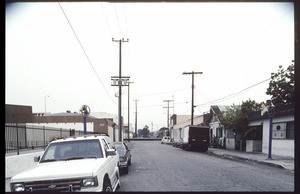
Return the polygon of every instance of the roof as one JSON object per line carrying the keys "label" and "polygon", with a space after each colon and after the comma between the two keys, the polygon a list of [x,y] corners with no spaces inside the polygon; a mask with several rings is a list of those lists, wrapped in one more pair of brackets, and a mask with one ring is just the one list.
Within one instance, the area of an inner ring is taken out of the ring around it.
{"label": "roof", "polygon": [[211,111],[212,110],[214,114],[218,114],[219,113],[228,110],[225,108],[229,107],[225,105],[212,105],[211,107]]}
{"label": "roof", "polygon": [[[294,103],[289,103],[287,104],[279,104],[275,105],[275,115],[272,117],[278,117],[290,115],[294,115]],[[265,112],[262,116],[260,109],[259,111],[255,111],[250,113],[248,119],[250,121],[259,120],[269,118],[269,116],[267,112]]]}

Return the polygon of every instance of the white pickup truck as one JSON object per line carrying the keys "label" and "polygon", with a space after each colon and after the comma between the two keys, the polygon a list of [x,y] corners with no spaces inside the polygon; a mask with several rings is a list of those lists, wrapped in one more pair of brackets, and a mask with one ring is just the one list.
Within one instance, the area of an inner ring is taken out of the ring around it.
{"label": "white pickup truck", "polygon": [[28,191],[68,191],[72,192],[79,191],[83,192],[114,191],[120,186],[119,157],[115,150],[110,147],[105,137],[101,135],[92,135],[94,136],[73,137],[52,141],[47,147],[42,157],[38,156],[33,159],[38,163],[36,167],[20,173],[11,178],[11,192]]}

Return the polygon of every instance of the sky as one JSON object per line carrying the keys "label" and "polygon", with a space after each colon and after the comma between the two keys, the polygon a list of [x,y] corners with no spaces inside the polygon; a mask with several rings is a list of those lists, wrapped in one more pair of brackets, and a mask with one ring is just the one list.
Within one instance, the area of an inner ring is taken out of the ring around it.
{"label": "sky", "polygon": [[[167,126],[168,99],[169,101],[169,114],[187,115],[191,114],[192,87],[192,75],[183,75],[183,72],[203,72],[194,76],[194,116],[208,112],[211,105],[237,105],[249,99],[259,103],[271,99],[266,93],[272,72],[277,72],[280,64],[286,69],[294,59],[294,4],[290,2],[214,3],[172,3],[154,2],[150,3],[72,2],[18,2],[6,5],[5,23],[5,104],[31,105],[34,113],[41,112],[59,113],[68,111],[78,112],[82,105],[87,104],[93,112],[105,112],[118,115],[118,87],[112,85],[111,76],[119,76],[119,43],[111,40],[130,39],[121,44],[122,58],[122,76],[130,76],[130,116],[130,121],[134,126],[136,108],[138,129],[147,125],[154,131]],[[128,119],[128,87],[122,87],[122,115],[126,124]]]}

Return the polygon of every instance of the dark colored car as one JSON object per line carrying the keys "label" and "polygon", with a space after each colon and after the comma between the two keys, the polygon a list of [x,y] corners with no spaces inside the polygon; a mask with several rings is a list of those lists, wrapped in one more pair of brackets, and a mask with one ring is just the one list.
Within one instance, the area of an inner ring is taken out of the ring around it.
{"label": "dark colored car", "polygon": [[120,171],[120,172],[123,171],[127,174],[128,172],[128,166],[132,165],[131,164],[131,155],[130,151],[125,143],[121,142],[115,142],[112,144],[114,149],[116,149],[119,155],[120,167],[119,165]]}

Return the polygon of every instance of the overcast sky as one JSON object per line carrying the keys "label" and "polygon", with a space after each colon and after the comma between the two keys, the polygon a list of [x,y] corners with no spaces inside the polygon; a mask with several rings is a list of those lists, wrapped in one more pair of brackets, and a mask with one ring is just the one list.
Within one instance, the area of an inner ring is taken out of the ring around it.
{"label": "overcast sky", "polygon": [[[111,76],[119,76],[119,44],[112,41],[112,37],[117,40],[122,38],[130,40],[122,44],[122,76],[129,76],[134,83],[130,85],[130,119],[134,126],[135,116],[135,99],[138,99],[138,127],[149,126],[155,130],[167,125],[167,103],[163,100],[174,100],[170,105],[170,114],[191,114],[191,93],[192,75],[183,75],[183,72],[204,72],[200,75],[195,75],[195,116],[208,111],[211,105],[226,105],[239,104],[249,99],[261,102],[270,98],[266,93],[271,72],[277,72],[279,64],[286,68],[294,58],[294,3],[129,3],[42,3],[14,3],[6,7],[6,33],[5,98],[6,104],[28,105],[33,107],[33,112],[45,112],[45,97],[46,95],[46,112],[57,113],[68,111],[78,112],[82,104],[90,106],[92,112],[106,112],[118,115],[118,99],[115,95],[119,89],[111,85]],[[122,114],[127,124],[128,87],[123,87],[122,103],[123,107]]]}

